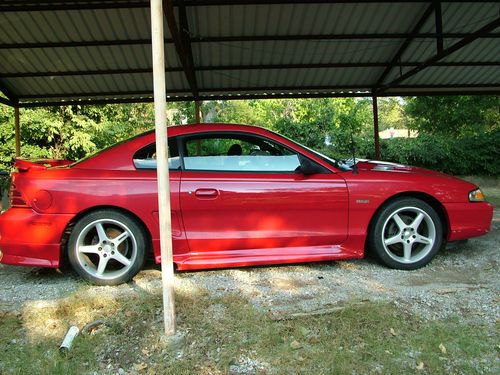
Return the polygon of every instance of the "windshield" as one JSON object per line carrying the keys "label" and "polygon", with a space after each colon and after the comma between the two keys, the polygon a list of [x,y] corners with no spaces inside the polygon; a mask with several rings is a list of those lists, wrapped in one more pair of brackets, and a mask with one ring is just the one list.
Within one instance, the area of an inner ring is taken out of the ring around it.
{"label": "windshield", "polygon": [[327,163],[342,171],[348,171],[352,170],[352,169],[349,164],[335,159],[327,156],[319,152],[299,143],[285,136],[281,135],[278,135],[281,137],[286,139],[296,145],[308,151]]}

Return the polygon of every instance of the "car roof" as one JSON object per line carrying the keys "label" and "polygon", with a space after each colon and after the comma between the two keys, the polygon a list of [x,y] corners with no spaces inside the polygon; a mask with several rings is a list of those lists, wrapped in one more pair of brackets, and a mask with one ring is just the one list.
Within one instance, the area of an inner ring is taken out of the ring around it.
{"label": "car roof", "polygon": [[[151,130],[140,134],[104,149],[93,155],[79,161],[73,165],[73,168],[98,169],[127,170],[134,169],[132,158],[136,151],[150,144],[155,141],[155,130]],[[258,126],[235,124],[209,123],[203,124],[194,124],[169,126],[167,130],[169,137],[209,132],[213,131],[246,132],[263,135],[273,138],[277,136],[273,132]]]}

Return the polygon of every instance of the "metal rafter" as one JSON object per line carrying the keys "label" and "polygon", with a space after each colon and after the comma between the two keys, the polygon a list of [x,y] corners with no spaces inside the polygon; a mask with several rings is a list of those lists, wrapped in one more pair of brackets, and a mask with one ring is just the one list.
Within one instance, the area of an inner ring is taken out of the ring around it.
{"label": "metal rafter", "polygon": [[434,5],[430,4],[426,9],[423,14],[413,28],[409,35],[404,41],[394,56],[389,64],[377,80],[374,86],[374,92],[378,92],[380,87],[384,81],[387,76],[392,70],[400,61],[402,56],[409,46],[414,39],[416,34],[417,34],[433,12],[434,10]]}
{"label": "metal rafter", "polygon": [[4,1],[0,5],[0,12],[22,12],[45,11],[57,11],[80,10],[109,9],[122,9],[145,8],[149,8],[150,0],[124,1],[82,1],[60,2],[38,1],[40,2],[32,1]]}
{"label": "metal rafter", "polygon": [[[193,36],[189,38],[189,43],[218,43],[241,42],[284,41],[346,40],[401,39],[412,37],[415,39],[438,39],[438,33],[418,33],[414,34],[404,33],[372,33],[370,34],[326,34],[304,35],[268,35],[246,36],[219,36],[211,37]],[[4,43],[0,44],[0,50],[19,49],[67,48],[91,47],[133,45],[151,45],[150,39],[128,39],[126,40],[111,40],[89,41],[43,42],[11,43]],[[447,38],[454,39],[467,37],[471,33],[443,33],[441,38]],[[500,33],[490,33],[478,36],[484,38],[500,38]],[[170,44],[174,43],[173,38],[165,38],[165,43]]]}
{"label": "metal rafter", "polygon": [[[193,56],[191,42],[191,36],[188,22],[187,17],[186,8],[183,0],[178,0],[178,9],[180,32],[181,36],[183,45],[186,55],[186,59],[191,73],[194,77],[195,86],[196,84],[197,86],[195,70],[195,66]],[[198,94],[193,92],[195,96]]]}
{"label": "metal rafter", "polygon": [[[77,76],[100,75],[112,75],[135,74],[149,74],[152,72],[152,68],[137,68],[135,69],[117,69],[95,70],[54,71],[28,72],[20,72],[4,73],[0,73],[0,78],[23,78],[46,77],[54,77]],[[173,67],[171,68],[165,68],[165,72],[183,72],[183,67]]]}
{"label": "metal rafter", "polygon": [[16,105],[15,104],[9,100],[5,98],[1,97],[0,98],[0,103],[7,105],[12,107]]}
{"label": "metal rafter", "polygon": [[[185,40],[185,35],[178,26],[175,17],[173,4],[172,0],[163,0],[164,6],[164,12],[173,41],[175,48],[180,60],[188,82],[194,97],[198,97],[198,87],[194,67],[190,43]],[[179,10],[182,26],[182,15],[181,6]],[[187,27],[187,20],[186,23],[183,27]]]}
{"label": "metal rafter", "polygon": [[[197,98],[202,101],[207,100],[237,100],[260,99],[314,98],[337,97],[373,97],[370,92],[359,93],[355,92],[347,93],[301,93],[265,94],[258,93],[254,94],[234,95],[201,95]],[[140,103],[148,103],[153,101],[153,97],[142,97],[138,98],[117,98],[95,99],[68,100],[62,103],[58,101],[30,102],[20,103],[19,106],[23,108],[53,106],[68,105],[84,105],[107,104]],[[395,92],[383,93],[378,97],[385,97],[406,95],[417,96],[431,96],[435,95],[442,96],[471,95],[500,95],[500,87],[487,86],[492,88],[488,91],[471,91],[458,88],[454,90],[442,91],[438,92],[434,91],[429,91]],[[166,100],[169,102],[192,101],[193,97],[177,96],[172,96]]]}
{"label": "metal rafter", "polygon": [[436,45],[437,53],[441,53],[442,52],[444,47],[443,38],[442,12],[441,2],[440,1],[436,1],[434,2],[435,12],[435,21],[436,41]]}
{"label": "metal rafter", "polygon": [[[304,0],[186,0],[186,6],[211,6],[216,5],[220,6],[229,5],[262,5],[273,4],[277,5],[282,4],[308,4],[312,3],[319,4],[327,4],[336,3],[340,4],[359,3],[428,3],[428,0],[384,0],[380,1],[374,0],[310,0],[312,1]],[[461,3],[470,2],[470,0],[442,0],[446,3]]]}
{"label": "metal rafter", "polygon": [[487,24],[469,36],[455,43],[451,46],[445,49],[441,52],[428,59],[424,62],[399,77],[388,84],[383,86],[381,90],[387,90],[387,89],[395,86],[426,68],[433,65],[440,60],[450,55],[460,49],[476,40],[478,38],[477,35],[481,34],[486,33],[495,29],[500,26],[500,18],[498,18],[493,21]]}
{"label": "metal rafter", "polygon": [[[264,97],[271,98],[281,95],[287,97],[290,95],[323,95],[336,94],[341,95],[356,94],[356,96],[373,96],[368,87],[363,87],[358,85],[348,86],[310,86],[305,88],[293,86],[269,86],[233,88],[229,87],[219,87],[202,89],[200,97],[212,97],[217,98],[221,96],[234,98],[239,97],[244,97],[248,95],[260,95]],[[95,98],[114,100],[130,100],[126,96],[146,99],[152,96],[152,90],[145,90],[141,91],[131,91],[91,92],[75,94],[60,93],[52,94],[38,94],[24,95],[19,98],[25,106],[29,100],[69,98],[79,98],[83,101]],[[395,87],[394,90],[409,90],[404,95],[413,95],[420,90],[450,89],[451,90],[473,92],[473,89],[478,88],[482,89],[489,88],[496,90],[500,89],[500,84],[473,84],[469,85],[465,84],[461,85],[403,85]],[[177,97],[183,97],[178,100],[193,100],[190,89],[181,89],[169,94],[169,100],[173,100]],[[248,91],[244,94],[238,94],[237,91]],[[233,92],[235,94],[221,94]]]}
{"label": "metal rafter", "polygon": [[[149,8],[149,0],[119,0],[113,1],[109,0],[99,1],[73,1],[69,2],[57,1],[21,1],[4,0],[0,5],[0,11],[5,12],[53,11],[80,10],[105,9]],[[360,3],[425,3],[429,0],[400,0],[396,1],[384,0],[317,0],[310,1],[306,0],[201,0],[185,0],[185,5],[190,7],[201,6],[225,6],[248,5],[269,5],[292,4],[330,4],[335,3],[339,4]],[[457,3],[470,2],[470,0],[442,0],[446,3]],[[173,6],[178,6],[182,0],[172,0]]]}
{"label": "metal rafter", "polygon": [[[334,68],[359,68],[384,67],[388,64],[384,62],[361,62],[359,63],[334,63],[300,64],[292,64],[282,65],[278,64],[254,65],[227,65],[205,66],[198,66],[195,71],[224,71],[247,70],[270,70],[293,69],[311,69]],[[0,78],[23,78],[46,77],[82,76],[95,75],[112,75],[135,74],[144,74],[151,73],[151,68],[138,68],[134,69],[118,69],[96,70],[53,71],[45,71],[37,72],[33,71],[0,73]],[[467,61],[465,62],[437,62],[432,66],[441,67],[467,67],[472,66],[483,67],[500,66],[500,61]],[[404,62],[399,64],[399,66],[406,67],[416,67],[423,62]],[[165,72],[184,72],[182,67],[167,67]]]}
{"label": "metal rafter", "polygon": [[14,103],[14,104],[18,102],[18,98],[10,89],[6,87],[1,78],[0,79],[0,92],[1,92],[7,97],[10,102]]}
{"label": "metal rafter", "polygon": [[[32,49],[55,48],[68,48],[91,47],[98,47],[102,46],[107,47],[111,46],[134,45],[151,45],[151,39],[128,39],[126,40],[112,40],[90,41],[78,41],[56,42],[45,42],[11,43],[4,43],[0,44],[0,50],[17,49]],[[172,43],[172,39],[165,39],[165,43]]]}

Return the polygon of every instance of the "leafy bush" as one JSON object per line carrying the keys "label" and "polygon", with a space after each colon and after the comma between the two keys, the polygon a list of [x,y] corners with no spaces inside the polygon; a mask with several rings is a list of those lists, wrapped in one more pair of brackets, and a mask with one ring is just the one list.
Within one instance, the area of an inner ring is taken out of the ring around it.
{"label": "leafy bush", "polygon": [[[500,148],[500,129],[472,136],[453,137],[442,135],[433,135],[423,134],[415,138],[398,138],[381,140],[381,159],[388,161],[432,169],[455,175],[481,175],[496,176],[500,175]],[[356,147],[356,157],[374,159],[374,153],[373,140],[366,138],[359,138],[355,139]],[[347,155],[344,147],[334,153],[338,157]],[[333,150],[324,150],[331,155]]]}

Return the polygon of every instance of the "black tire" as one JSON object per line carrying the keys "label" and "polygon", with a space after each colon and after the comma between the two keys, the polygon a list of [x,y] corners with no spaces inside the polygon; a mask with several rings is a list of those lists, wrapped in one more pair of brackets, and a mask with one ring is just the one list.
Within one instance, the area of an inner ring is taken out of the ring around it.
{"label": "black tire", "polygon": [[67,247],[69,261],[75,271],[85,279],[96,285],[118,285],[130,281],[144,266],[146,251],[146,235],[135,219],[119,211],[107,209],[92,212],[80,218],[74,227],[69,238]]}
{"label": "black tire", "polygon": [[443,244],[443,224],[438,214],[430,205],[423,201],[415,198],[399,198],[387,204],[378,212],[369,234],[368,241],[369,247],[382,263],[391,268],[405,270],[413,270],[423,267],[429,263]]}

